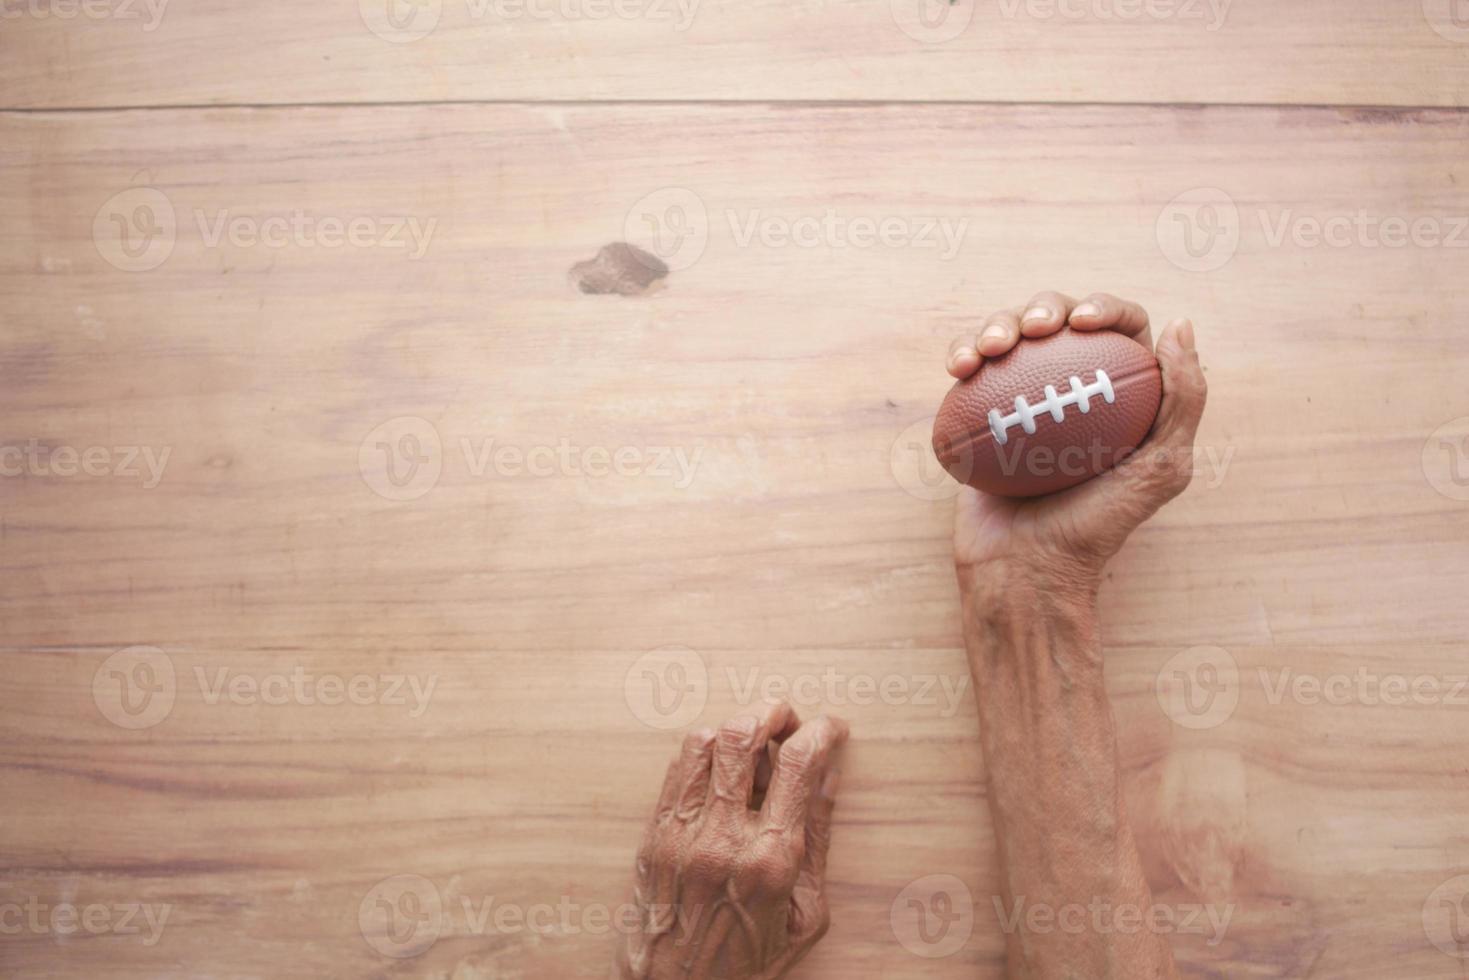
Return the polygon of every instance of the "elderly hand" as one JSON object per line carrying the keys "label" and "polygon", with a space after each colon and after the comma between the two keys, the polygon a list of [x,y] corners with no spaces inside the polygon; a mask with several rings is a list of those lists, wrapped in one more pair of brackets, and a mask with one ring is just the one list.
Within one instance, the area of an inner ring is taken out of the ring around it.
{"label": "elderly hand", "polygon": [[[1003,566],[1008,574],[1035,575],[1050,584],[1057,582],[1093,587],[1099,580],[1104,562],[1117,552],[1132,531],[1189,484],[1193,471],[1193,442],[1206,401],[1206,383],[1195,347],[1194,330],[1189,320],[1176,320],[1163,332],[1155,351],[1162,369],[1163,397],[1159,414],[1148,439],[1117,467],[1066,491],[1035,499],[1011,499],[989,496],[965,486],[956,510],[955,557],[961,575],[992,562]],[[1148,314],[1137,304],[1098,292],[1080,303],[1058,292],[1042,292],[1025,305],[989,315],[977,333],[960,337],[951,344],[947,365],[950,375],[963,380],[979,370],[985,357],[1001,356],[1025,338],[1045,337],[1066,327],[1081,331],[1114,329],[1152,348]]]}
{"label": "elderly hand", "polygon": [[772,980],[784,976],[826,932],[829,920],[823,882],[836,783],[834,756],[848,735],[845,723],[825,716],[802,725],[788,705],[783,704],[727,721],[717,733],[706,729],[687,736],[680,756],[669,767],[655,813],[647,829],[637,858],[635,900],[642,914],[642,928],[626,937],[614,974],[622,980]]}

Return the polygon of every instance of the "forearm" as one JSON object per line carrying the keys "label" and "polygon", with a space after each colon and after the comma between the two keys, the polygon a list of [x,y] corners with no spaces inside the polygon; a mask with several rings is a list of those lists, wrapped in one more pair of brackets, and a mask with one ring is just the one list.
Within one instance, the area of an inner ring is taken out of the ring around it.
{"label": "forearm", "polygon": [[990,804],[1000,856],[1001,890],[994,908],[1006,933],[1010,977],[1037,980],[1175,978],[1177,974],[1166,938],[1147,928],[1153,906],[1122,800],[1113,717],[1104,687],[1093,587],[1061,583],[1084,580],[1061,576],[1049,578],[997,563],[960,569],[965,638],[977,698]]}

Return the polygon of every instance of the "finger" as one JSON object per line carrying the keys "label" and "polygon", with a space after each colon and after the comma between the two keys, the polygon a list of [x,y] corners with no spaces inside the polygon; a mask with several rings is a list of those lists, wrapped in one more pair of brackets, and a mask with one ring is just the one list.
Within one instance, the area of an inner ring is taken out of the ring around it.
{"label": "finger", "polygon": [[813,806],[820,808],[820,800],[813,802],[829,772],[834,754],[847,739],[848,726],[839,719],[823,716],[802,726],[782,747],[762,817],[762,829],[769,832],[803,834]]}
{"label": "finger", "polygon": [[1068,322],[1074,328],[1080,330],[1112,329],[1151,347],[1148,313],[1138,304],[1118,298],[1106,293],[1093,293],[1072,309]]}
{"label": "finger", "polygon": [[702,729],[686,736],[680,759],[680,782],[675,814],[678,819],[688,821],[697,818],[703,808],[707,798],[716,736],[711,729]]}
{"label": "finger", "polygon": [[1196,348],[1194,329],[1189,320],[1176,320],[1167,327],[1159,341],[1156,352],[1162,372],[1163,392],[1159,413],[1150,434],[1138,450],[1117,466],[1111,478],[1108,496],[1118,524],[1129,531],[1186,488],[1192,477],[1194,443],[1207,398],[1207,384]]}
{"label": "finger", "polygon": [[836,795],[840,779],[839,771],[831,767],[810,803],[806,829],[806,842],[802,873],[818,890],[824,887],[828,853],[831,839],[831,827]]}
{"label": "finger", "polygon": [[978,348],[977,338],[972,335],[958,337],[951,343],[946,363],[947,372],[961,381],[977,371],[982,361]]}
{"label": "finger", "polygon": [[759,715],[741,715],[727,721],[718,732],[714,745],[711,782],[706,807],[711,816],[721,819],[745,819],[748,815],[760,753],[765,753],[771,739],[781,740],[787,738],[800,724],[790,706],[783,702],[768,707]]}
{"label": "finger", "polygon": [[1021,331],[1025,337],[1043,337],[1058,331],[1065,325],[1076,301],[1069,296],[1053,291],[1043,291],[1035,295],[1025,307],[1025,311],[1021,318]]}
{"label": "finger", "polygon": [[682,755],[669,763],[654,815],[647,825],[637,855],[637,880],[640,887],[647,887],[651,882],[653,852],[660,832],[675,808],[682,785]]}
{"label": "finger", "polygon": [[1019,309],[995,312],[987,318],[979,333],[978,344],[979,353],[984,357],[997,357],[1009,351],[1019,340],[1021,335]]}
{"label": "finger", "polygon": [[753,805],[758,806],[768,792],[776,763],[779,749],[779,743],[772,741],[765,752],[760,753],[757,759],[757,766],[753,797]]}
{"label": "finger", "polygon": [[830,926],[830,915],[825,893],[827,857],[831,838],[831,824],[840,772],[831,767],[810,803],[805,835],[804,850],[796,884],[792,892],[790,922],[792,933],[809,941],[819,940]]}
{"label": "finger", "polygon": [[812,946],[826,935],[831,923],[829,908],[825,895],[798,883],[792,895],[788,920],[788,927],[799,948]]}
{"label": "finger", "polygon": [[668,817],[676,807],[682,785],[682,755],[674,758],[668,765],[655,811],[655,820],[660,823]]}

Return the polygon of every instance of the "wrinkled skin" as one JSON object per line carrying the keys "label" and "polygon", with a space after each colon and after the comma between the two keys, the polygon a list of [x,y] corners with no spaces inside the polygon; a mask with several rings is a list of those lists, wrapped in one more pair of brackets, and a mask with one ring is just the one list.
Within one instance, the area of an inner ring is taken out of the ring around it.
{"label": "wrinkled skin", "polygon": [[[1104,566],[1134,529],[1187,486],[1192,474],[1192,445],[1207,393],[1191,323],[1172,322],[1156,345],[1165,389],[1158,419],[1142,448],[1117,468],[1070,490],[1035,500],[1003,500],[964,487],[957,502],[954,549],[989,785],[986,792],[1000,846],[1002,898],[1058,907],[1100,898],[1116,907],[1149,905],[1150,894],[1123,805],[1112,718],[1102,679],[1095,601]],[[784,976],[823,935],[829,920],[823,881],[836,777],[832,759],[847,736],[844,723],[824,717],[802,726],[784,704],[689,736],[669,772],[638,856],[635,900],[642,913],[642,929],[625,937],[612,974],[618,980],[769,980]],[[1176,980],[1177,972],[1166,938],[1148,934],[1020,930],[1006,935],[1008,974],[1014,978],[1088,977],[1092,980]],[[949,348],[948,373],[962,380],[1022,340],[1062,330],[1114,329],[1152,347],[1147,314],[1136,304],[1098,293],[1081,302],[1047,291],[1023,306],[993,314]]]}
{"label": "wrinkled skin", "polygon": [[[1206,402],[1206,386],[1191,323],[1171,322],[1156,345],[1164,389],[1159,414],[1144,444],[1117,467],[1067,491],[1026,501],[991,497],[966,488],[956,502],[954,549],[965,642],[973,679],[1000,870],[999,899],[1010,909],[1017,902],[1047,908],[1149,909],[1154,903],[1125,806],[1113,713],[1106,691],[1097,600],[1105,565],[1138,526],[1188,486],[1193,472],[1193,442]],[[1007,974],[1013,980],[1177,980],[1178,972],[1166,933],[1094,927],[1071,930],[1022,925],[1005,931]],[[981,369],[983,358],[1003,355],[1024,337],[1046,336],[1061,329],[1118,331],[1151,347],[1147,314],[1139,305],[1098,293],[1081,302],[1047,291],[1024,306],[990,315],[977,333],[957,339],[949,350],[948,373],[961,380]]]}
{"label": "wrinkled skin", "polygon": [[[1206,383],[1196,350],[1193,324],[1181,319],[1170,323],[1155,347],[1163,375],[1164,393],[1157,420],[1144,444],[1116,468],[1071,489],[1036,499],[1001,499],[964,486],[956,508],[955,559],[961,568],[979,566],[1002,559],[1075,573],[1078,584],[1091,584],[1134,529],[1189,485],[1193,471],[1193,442],[1206,400]],[[1024,338],[1044,337],[1066,328],[1082,331],[1114,330],[1153,350],[1148,313],[1138,304],[1099,292],[1079,302],[1060,292],[1041,292],[1023,306],[997,312],[982,320],[979,331],[954,339],[946,362],[949,375],[961,380],[978,372],[985,358],[1002,356]]]}
{"label": "wrinkled skin", "polygon": [[612,975],[621,980],[772,980],[784,976],[824,934],[829,924],[824,878],[836,784],[835,754],[848,736],[845,723],[826,716],[802,725],[789,705],[781,704],[727,721],[717,732],[705,730],[690,734],[667,773],[660,797],[638,853],[634,897],[642,918],[641,929],[625,937]]}

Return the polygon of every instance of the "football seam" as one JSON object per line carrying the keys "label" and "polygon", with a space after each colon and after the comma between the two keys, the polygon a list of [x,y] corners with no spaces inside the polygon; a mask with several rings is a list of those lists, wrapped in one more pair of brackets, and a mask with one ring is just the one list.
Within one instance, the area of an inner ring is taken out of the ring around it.
{"label": "football seam", "polygon": [[[983,424],[959,447],[950,446],[949,458],[962,457],[965,452],[974,450],[978,443],[985,441],[995,443],[988,421],[988,413],[981,417]],[[1114,392],[1119,390],[1155,369],[1161,372],[1161,368],[1147,366],[1130,372],[1124,375],[1113,377],[1109,375]],[[1038,413],[1037,420],[1049,415],[1049,412]],[[1091,372],[1095,378],[1096,371]]]}

